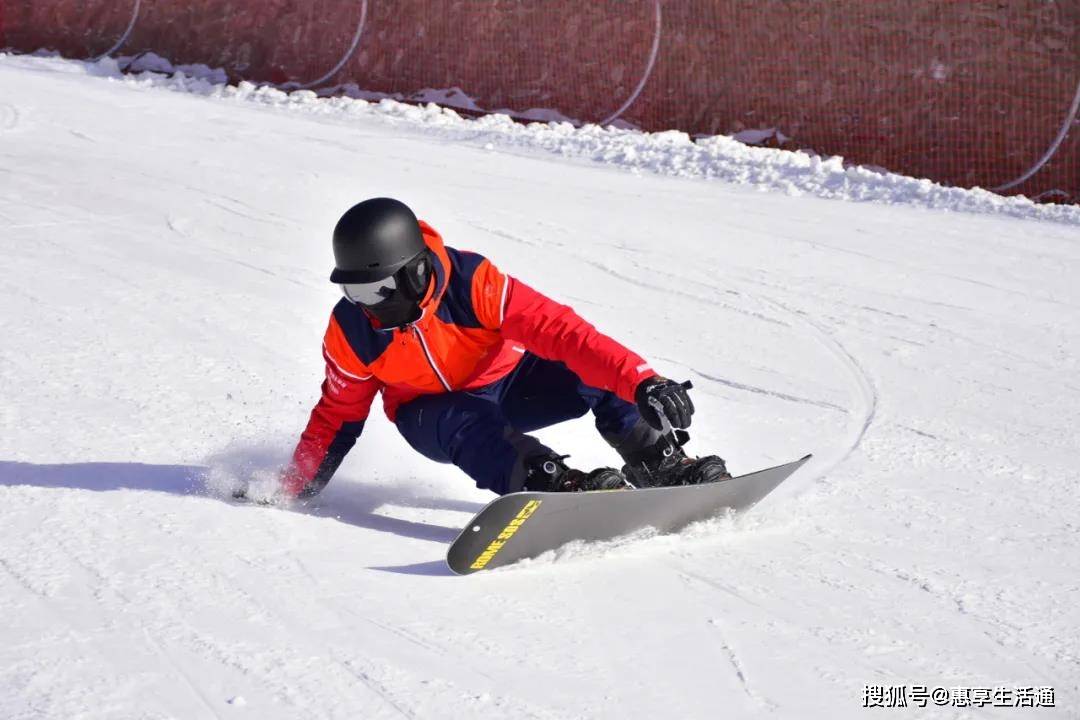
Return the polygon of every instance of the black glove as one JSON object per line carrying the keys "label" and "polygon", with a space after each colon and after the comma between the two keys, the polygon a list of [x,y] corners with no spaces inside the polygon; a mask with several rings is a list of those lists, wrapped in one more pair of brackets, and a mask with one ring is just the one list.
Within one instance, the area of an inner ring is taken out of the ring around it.
{"label": "black glove", "polygon": [[651,426],[659,430],[663,429],[661,413],[666,417],[672,428],[683,429],[690,425],[694,407],[687,392],[692,386],[691,382],[678,383],[659,376],[654,376],[640,383],[635,392],[635,400],[642,418]]}
{"label": "black glove", "polygon": [[234,489],[231,494],[232,498],[240,502],[256,504],[262,506],[273,506],[281,504],[280,499],[276,495],[257,497],[252,497],[248,495],[248,487],[246,486]]}

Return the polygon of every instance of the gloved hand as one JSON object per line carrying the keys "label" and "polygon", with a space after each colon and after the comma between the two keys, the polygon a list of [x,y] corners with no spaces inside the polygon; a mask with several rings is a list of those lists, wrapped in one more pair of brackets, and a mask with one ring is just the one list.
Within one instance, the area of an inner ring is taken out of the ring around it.
{"label": "gloved hand", "polygon": [[232,498],[242,502],[247,502],[263,506],[273,506],[281,504],[281,499],[277,494],[265,496],[253,496],[249,495],[250,486],[238,487],[232,491]]}
{"label": "gloved hand", "polygon": [[692,386],[690,381],[680,383],[658,376],[654,376],[641,382],[635,392],[635,400],[642,418],[651,426],[659,430],[663,429],[661,414],[665,417],[672,428],[681,429],[688,427],[691,422],[691,417],[694,412],[694,406],[687,392]]}
{"label": "gloved hand", "polygon": [[232,489],[232,497],[239,501],[265,506],[285,506],[289,504],[289,495],[286,489],[291,481],[295,484],[298,471],[291,464],[279,471],[269,470],[259,470],[240,480],[239,484]]}

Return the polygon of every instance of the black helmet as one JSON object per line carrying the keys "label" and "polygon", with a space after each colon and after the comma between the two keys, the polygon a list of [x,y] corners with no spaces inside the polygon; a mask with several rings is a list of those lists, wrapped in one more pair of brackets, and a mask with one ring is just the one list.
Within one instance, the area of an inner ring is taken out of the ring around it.
{"label": "black helmet", "polygon": [[356,204],[341,217],[333,231],[333,249],[336,265],[329,279],[336,283],[371,283],[391,276],[427,249],[416,216],[404,203],[390,198],[373,198]]}

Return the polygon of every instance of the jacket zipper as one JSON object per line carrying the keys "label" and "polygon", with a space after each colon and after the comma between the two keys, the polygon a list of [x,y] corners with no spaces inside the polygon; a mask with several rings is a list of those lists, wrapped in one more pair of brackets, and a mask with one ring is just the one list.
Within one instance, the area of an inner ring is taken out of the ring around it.
{"label": "jacket zipper", "polygon": [[451,387],[436,364],[427,344],[423,333],[419,327],[415,324],[410,326],[417,336],[419,340],[427,360],[430,366],[447,392],[452,392]]}

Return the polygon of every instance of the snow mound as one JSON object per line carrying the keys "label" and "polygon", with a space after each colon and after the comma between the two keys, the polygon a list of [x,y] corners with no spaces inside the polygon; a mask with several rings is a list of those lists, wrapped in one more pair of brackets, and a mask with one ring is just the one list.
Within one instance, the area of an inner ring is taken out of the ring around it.
{"label": "snow mound", "polygon": [[349,117],[377,118],[490,149],[540,151],[572,159],[597,162],[637,172],[717,180],[795,196],[808,195],[831,199],[924,207],[939,210],[1003,215],[1080,225],[1080,207],[1038,204],[1023,196],[1004,197],[980,188],[968,189],[949,187],[930,181],[858,166],[846,166],[841,156],[823,157],[806,153],[748,146],[729,136],[716,136],[695,140],[682,131],[648,132],[589,124],[578,128],[566,121],[519,123],[499,112],[471,119],[433,103],[417,106],[386,98],[376,101],[353,97],[321,97],[311,90],[286,91],[245,81],[228,86],[223,72],[200,64],[175,66],[159,56],[147,54],[132,58],[104,58],[94,61],[67,60],[55,57],[0,55],[0,63],[30,65],[65,72],[82,72],[134,87],[192,93],[229,101],[257,103],[294,111]]}

